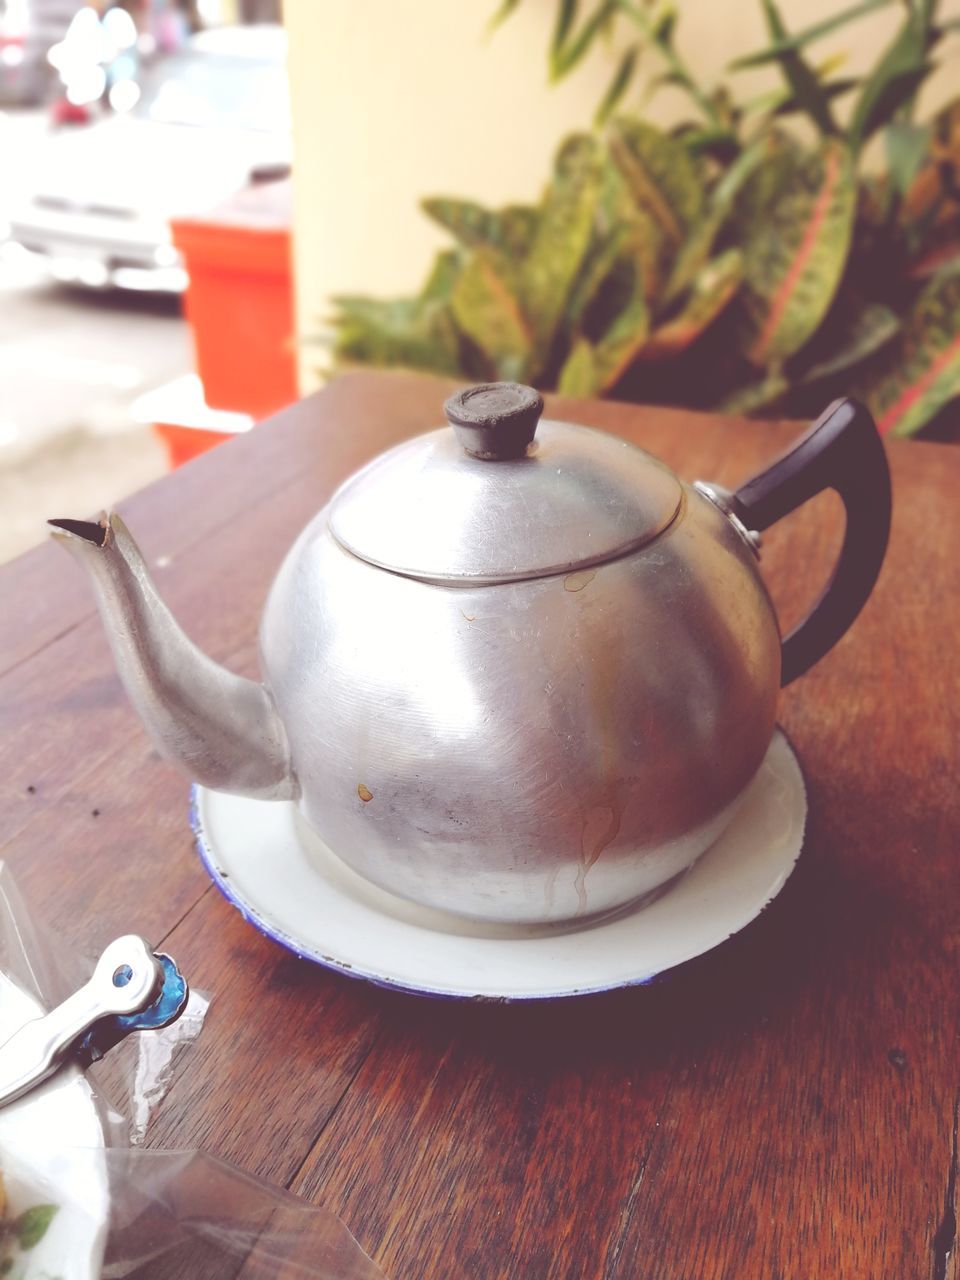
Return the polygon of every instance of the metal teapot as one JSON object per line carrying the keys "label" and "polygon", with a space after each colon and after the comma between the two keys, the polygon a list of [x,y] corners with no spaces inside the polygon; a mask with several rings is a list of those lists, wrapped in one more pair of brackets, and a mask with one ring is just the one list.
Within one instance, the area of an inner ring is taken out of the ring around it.
{"label": "metal teapot", "polygon": [[[705,484],[686,485],[654,458],[624,440],[584,427],[540,419],[544,401],[532,388],[492,383],[463,390],[444,406],[450,425],[392,448],[350,478],[296,540],[271,588],[259,634],[264,683],[238,677],[207,658],[185,636],[158,595],[132,537],[116,515],[94,523],[54,519],[55,533],[90,571],[113,652],[130,698],[162,752],[208,788],[294,803],[331,850],[369,881],[420,904],[491,922],[545,922],[592,916],[638,900],[688,867],[720,835],[763,759],[773,734],[779,688],[814,664],[847,630],[870,593],[884,557],[890,523],[890,481],[883,447],[868,411],[851,400],[836,401],[787,455],[733,493]],[[758,569],[758,532],[828,486],[838,491],[847,509],[846,531],[834,577],[810,614],[784,641]]]}

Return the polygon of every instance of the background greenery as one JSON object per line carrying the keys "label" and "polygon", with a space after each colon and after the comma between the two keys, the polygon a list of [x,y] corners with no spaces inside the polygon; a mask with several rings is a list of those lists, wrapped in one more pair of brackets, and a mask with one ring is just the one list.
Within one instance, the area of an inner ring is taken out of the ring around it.
{"label": "background greenery", "polygon": [[[492,210],[452,197],[428,197],[423,211],[450,232],[453,247],[439,254],[419,295],[395,300],[338,297],[335,348],[338,365],[402,366],[476,379],[511,378],[576,395],[614,393],[622,398],[760,413],[813,413],[839,390],[865,398],[885,432],[909,435],[932,424],[960,392],[960,99],[927,121],[916,121],[916,96],[952,23],[941,20],[937,0],[864,0],[804,30],[789,33],[773,0],[761,0],[770,43],[735,60],[722,83],[709,89],[699,84],[683,59],[675,7],[624,0],[559,0],[548,61],[554,79],[571,74],[594,43],[624,24],[633,32],[589,129],[563,141],[539,204]],[[814,62],[813,47],[874,9],[895,5],[903,14],[895,37],[866,76],[842,77],[837,56]],[[630,88],[645,102],[668,83],[685,92],[689,117],[668,133],[618,108]],[[757,98],[738,93],[737,73],[766,63],[779,69],[781,87]],[[864,148],[877,136],[882,143],[880,164],[864,165]],[[503,21],[523,0],[505,0],[494,21]]]}

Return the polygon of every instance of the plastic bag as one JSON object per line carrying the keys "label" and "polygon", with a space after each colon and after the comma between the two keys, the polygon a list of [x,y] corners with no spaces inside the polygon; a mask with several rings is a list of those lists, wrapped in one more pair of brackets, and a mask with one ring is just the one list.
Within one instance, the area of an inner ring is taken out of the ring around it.
{"label": "plastic bag", "polygon": [[[0,1109],[0,1273],[21,1280],[122,1280],[372,1280],[384,1278],[336,1217],[202,1153],[143,1149],[140,1144],[180,1064],[201,1031],[209,1000],[193,992],[180,1020],[161,1030],[135,1033],[84,1072],[74,1063],[16,1102]],[[97,957],[63,957],[28,910],[8,868],[0,862],[0,1044],[23,1022],[58,1004],[85,980]]]}
{"label": "plastic bag", "polygon": [[172,1280],[183,1277],[211,1280],[303,1280],[383,1280],[383,1275],[334,1214],[273,1188],[201,1152],[109,1151],[105,1152],[112,1207],[112,1223],[102,1273],[104,1280],[134,1277],[138,1280]]}

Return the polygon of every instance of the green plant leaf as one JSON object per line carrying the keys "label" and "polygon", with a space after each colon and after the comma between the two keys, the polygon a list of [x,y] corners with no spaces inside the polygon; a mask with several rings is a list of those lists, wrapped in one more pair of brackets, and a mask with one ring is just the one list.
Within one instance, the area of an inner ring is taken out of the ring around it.
{"label": "green plant leaf", "polygon": [[536,208],[523,205],[512,205],[491,213],[491,243],[516,259],[522,257],[529,251],[534,239],[539,216]]}
{"label": "green plant leaf", "polygon": [[[823,94],[829,102],[850,92],[859,86],[860,81],[853,78],[842,78],[833,81],[823,82],[821,86]],[[799,101],[796,95],[790,94],[783,97],[773,109],[773,114],[780,116],[794,114],[805,110],[804,104]]]}
{"label": "green plant leaf", "polygon": [[450,302],[454,285],[462,265],[461,254],[454,249],[437,255],[428,277],[419,296],[421,302],[425,304]]}
{"label": "green plant leaf", "polygon": [[650,33],[651,39],[666,49],[672,49],[677,16],[677,12],[673,4],[664,5],[654,18]]}
{"label": "green plant leaf", "polygon": [[676,134],[690,153],[696,157],[703,155],[714,156],[722,163],[726,162],[730,154],[736,154],[739,148],[739,144],[736,132],[732,128],[722,125],[699,128],[695,127],[685,128]]}
{"label": "green plant leaf", "polygon": [[607,390],[618,381],[646,342],[649,331],[649,313],[645,297],[642,264],[637,257],[627,265],[629,284],[624,303],[595,345],[593,351],[596,385],[599,390]]}
{"label": "green plant leaf", "polygon": [[688,289],[693,281],[709,260],[717,237],[726,219],[720,211],[714,210],[704,218],[698,226],[694,228],[675,259],[671,273],[658,300],[662,305],[669,305]]}
{"label": "green plant leaf", "polygon": [[[333,300],[336,309],[334,351],[339,363],[369,365],[387,368],[407,368],[442,374],[456,374],[460,369],[459,342],[449,309],[433,300],[421,297],[384,300],[346,295]],[[437,264],[424,291],[441,288],[440,277],[445,269]],[[442,286],[450,296],[452,280],[447,279]]]}
{"label": "green plant leaf", "polygon": [[609,128],[611,154],[635,203],[651,215],[673,248],[679,247],[685,235],[701,215],[705,201],[704,185],[696,163],[683,143],[639,119],[620,117],[612,122]]}
{"label": "green plant leaf", "polygon": [[805,384],[814,382],[833,376],[850,368],[875,354],[896,336],[900,329],[900,322],[891,308],[879,303],[864,305],[854,316],[839,339],[834,342],[831,354],[807,369],[800,380]]}
{"label": "green plant leaf", "polygon": [[907,121],[894,121],[886,128],[884,136],[888,168],[894,188],[901,196],[907,192],[926,155],[931,135],[930,125],[920,126]]}
{"label": "green plant leaf", "polygon": [[887,371],[867,393],[867,401],[875,415],[880,433],[898,436],[912,436],[929,423],[937,413],[960,394],[960,265],[941,272],[921,294],[905,322],[899,358],[891,361]]}
{"label": "green plant leaf", "polygon": [[473,254],[459,275],[452,295],[452,311],[458,327],[488,358],[498,378],[509,380],[521,380],[530,377],[531,335],[514,288],[509,284],[506,265],[491,250],[479,249]]}
{"label": "green plant leaf", "polygon": [[607,236],[598,235],[583,262],[581,270],[571,290],[564,318],[564,327],[569,332],[576,332],[580,327],[586,310],[596,298],[604,282],[614,269],[616,263],[624,254],[630,242],[631,232],[627,226],[619,226],[612,229]]}
{"label": "green plant leaf", "polygon": [[604,125],[620,102],[634,74],[639,54],[639,45],[633,45],[624,52],[608,88],[595,113],[594,122],[597,126]]}
{"label": "green plant leaf", "polygon": [[953,255],[960,240],[960,99],[954,99],[938,112],[930,124],[930,140],[926,154],[897,209],[897,217],[911,260],[910,273],[915,279],[931,275]]}
{"label": "green plant leaf", "polygon": [[768,135],[745,147],[734,162],[722,173],[712,191],[710,198],[710,206],[713,211],[720,210],[725,216],[731,212],[745,187],[750,182],[762,163],[768,162],[771,158],[771,149],[770,145],[773,135]]}
{"label": "green plant leaf", "polygon": [[596,209],[594,238],[614,239],[622,252],[614,255],[636,260],[641,264],[645,293],[648,303],[652,306],[661,288],[674,252],[673,246],[651,213],[635,201],[620,169],[608,148],[603,151],[600,191]]}
{"label": "green plant leaf", "polygon": [[678,314],[654,330],[640,352],[640,358],[644,360],[658,360],[670,358],[679,354],[692,344],[720,314],[736,294],[743,277],[743,259],[739,249],[732,248],[706,264],[694,279],[689,299]]}
{"label": "green plant leaf", "polygon": [[[599,6],[582,25],[578,34],[563,45],[554,45],[551,50],[550,65],[551,80],[556,81],[566,76],[582,59],[588,51],[596,38],[615,16],[619,8],[619,0],[602,0]],[[564,32],[565,37],[569,31],[569,25]]]}
{"label": "green plant leaf", "polygon": [[747,310],[753,324],[747,354],[753,364],[772,367],[798,351],[815,332],[833,300],[845,266],[851,240],[856,200],[856,190],[850,154],[839,140],[828,140],[796,166],[790,179],[755,226],[744,247]]}
{"label": "green plant leaf", "polygon": [[491,214],[486,208],[474,202],[448,197],[430,197],[422,199],[420,207],[427,216],[451,233],[463,246],[470,247],[490,243],[491,233]]}
{"label": "green plant leaf", "polygon": [[22,1250],[30,1250],[42,1240],[52,1220],[58,1211],[58,1206],[50,1204],[34,1206],[23,1213],[12,1223],[12,1229]]}
{"label": "green plant leaf", "polygon": [[599,186],[589,244],[570,292],[560,327],[567,335],[581,333],[585,314],[589,310],[594,318],[599,309],[603,327],[609,323],[616,309],[610,310],[609,301],[612,297],[618,306],[622,304],[622,290],[604,288],[611,278],[628,281],[627,291],[632,290],[634,262],[639,263],[647,298],[652,300],[659,286],[658,256],[663,246],[662,234],[648,214],[633,203],[618,168],[612,163],[607,149],[601,149]]}
{"label": "green plant leaf", "polygon": [[804,154],[793,137],[777,127],[765,132],[758,142],[761,153],[758,163],[754,166],[735,196],[734,214],[742,244],[748,242],[765,226],[775,204],[796,180]]}
{"label": "green plant leaf", "polygon": [[575,343],[560,372],[557,389],[560,394],[581,398],[595,395],[599,389],[592,344],[584,338],[580,338]]}
{"label": "green plant leaf", "polygon": [[651,77],[648,87],[648,94],[651,99],[656,90],[662,87],[683,87],[686,83],[685,77],[679,72],[672,70],[668,70]]}
{"label": "green plant leaf", "polygon": [[798,50],[868,13],[891,4],[896,0],[863,0],[854,5],[787,37],[776,39],[771,45],[757,52],[739,57],[728,64],[728,70],[733,71],[754,67],[779,60],[784,53]]}
{"label": "green plant leaf", "polygon": [[[796,48],[788,48],[777,55],[777,60],[798,104],[811,118],[823,134],[833,134],[837,132],[827,96],[817,75]],[[775,41],[789,41],[789,35],[774,0],[761,0],[769,32]]]}
{"label": "green plant leaf", "polygon": [[733,414],[749,414],[772,407],[790,390],[790,382],[781,372],[771,372],[761,381],[739,389],[723,400],[718,407],[720,411]]}
{"label": "green plant leaf", "polygon": [[[924,282],[939,274],[943,270],[952,268],[960,262],[960,237],[941,245],[912,262],[908,273],[911,281]],[[960,227],[957,234],[960,235]]]}
{"label": "green plant leaf", "polygon": [[550,51],[551,62],[560,57],[576,17],[578,6],[578,0],[558,0],[556,20],[551,40]]}
{"label": "green plant leaf", "polygon": [[507,206],[500,210],[490,210],[474,202],[450,197],[429,197],[421,201],[421,208],[428,217],[453,235],[464,248],[487,246],[503,250],[513,257],[522,257],[532,244],[538,216],[535,208],[521,205]]}
{"label": "green plant leaf", "polygon": [[916,68],[893,77],[889,80],[870,120],[863,140],[865,141],[875,132],[889,123],[903,108],[907,108],[924,82],[936,68],[934,61],[927,61]]}
{"label": "green plant leaf", "polygon": [[532,349],[534,366],[539,369],[547,357],[573,287],[592,243],[595,214],[601,186],[601,168],[598,143],[587,135],[574,135],[563,144],[556,160],[554,177],[544,196],[530,250],[521,264],[519,278],[519,299],[532,327]]}
{"label": "green plant leaf", "polygon": [[853,113],[848,130],[848,142],[855,151],[905,103],[927,73],[926,59],[930,37],[919,11],[909,7],[902,25],[872,73],[865,81]]}
{"label": "green plant leaf", "polygon": [[[769,115],[781,116],[794,113],[805,109],[788,84],[745,101],[739,106],[742,117]],[[829,102],[849,92],[861,83],[860,79],[852,77],[829,80],[830,75],[847,61],[846,55],[840,54],[826,59],[814,68],[824,94]]]}
{"label": "green plant leaf", "polygon": [[519,6],[520,0],[502,0],[500,4],[490,19],[488,25],[488,30],[492,32],[502,24],[515,10]]}
{"label": "green plant leaf", "polygon": [[708,206],[680,249],[664,291],[663,301],[668,304],[685,291],[708,263],[718,234],[731,216],[737,198],[769,152],[765,138],[745,148],[733,163],[725,170],[710,195]]}

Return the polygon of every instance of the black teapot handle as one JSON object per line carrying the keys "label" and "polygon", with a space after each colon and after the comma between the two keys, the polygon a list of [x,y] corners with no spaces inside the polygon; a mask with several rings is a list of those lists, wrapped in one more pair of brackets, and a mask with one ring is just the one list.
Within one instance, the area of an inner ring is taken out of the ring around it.
{"label": "black teapot handle", "polygon": [[731,511],[749,530],[762,531],[823,490],[832,487],[842,499],[846,513],[846,526],[842,548],[832,578],[812,610],[783,640],[781,685],[786,685],[813,666],[843,636],[861,611],[879,575],[888,542],[892,506],[890,476],[885,450],[871,413],[852,398],[834,401],[797,443],[773,464],[746,482],[729,499]]}

